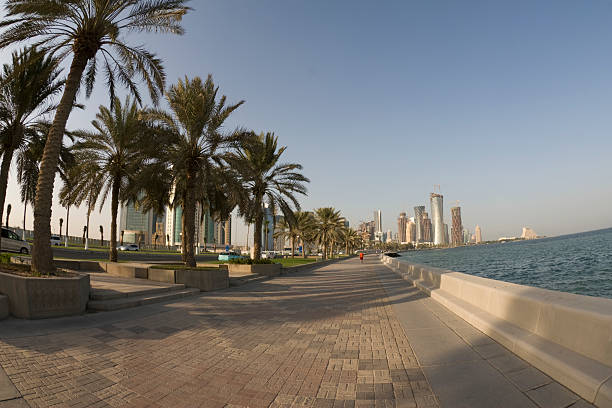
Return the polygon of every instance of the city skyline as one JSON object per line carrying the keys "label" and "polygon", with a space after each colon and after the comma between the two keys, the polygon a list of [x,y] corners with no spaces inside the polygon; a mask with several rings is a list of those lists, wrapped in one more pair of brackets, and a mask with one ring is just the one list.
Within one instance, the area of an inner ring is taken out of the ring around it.
{"label": "city skyline", "polygon": [[[585,5],[569,1],[484,4],[478,1],[429,3],[395,3],[382,7],[368,2],[296,3],[269,0],[261,4],[211,1],[186,16],[182,47],[176,47],[176,38],[141,36],[164,61],[169,85],[185,74],[204,77],[211,72],[230,101],[245,99],[245,104],[228,123],[227,129],[241,126],[277,132],[280,144],[289,146],[287,160],[300,162],[311,181],[307,198],[301,201],[303,209],[336,206],[353,225],[370,217],[373,207],[385,213],[382,230],[395,229],[397,214],[422,203],[434,183],[440,184],[448,203],[461,199],[463,225],[471,231],[478,222],[483,228],[484,239],[519,235],[526,224],[542,235],[552,236],[611,227],[612,216],[607,207],[612,198],[606,177],[612,170],[608,154],[612,147],[609,131],[612,121],[607,108],[612,82],[609,72],[612,56],[602,38],[612,35],[612,10],[603,2]],[[109,103],[107,92],[101,80],[90,99],[78,98],[87,108],[71,114],[68,129],[88,129],[99,105]],[[11,171],[6,203],[12,205],[11,225],[21,225],[23,211],[15,181],[15,171]],[[85,221],[85,208],[70,210],[70,233],[79,236]],[[369,163],[390,163],[383,173],[364,170],[362,162],[354,158],[366,158]],[[91,216],[91,225],[108,225],[108,206],[100,214],[96,209]],[[229,20],[235,27],[221,43],[205,40],[225,31]],[[52,228],[67,214],[56,202],[53,207]],[[247,228],[237,221],[232,234],[244,243]],[[185,73],[184,51],[194,48],[193,63]],[[257,59],[257,69],[244,69],[244,59]],[[31,229],[32,209],[27,208],[27,226]],[[0,63],[7,63],[10,53],[0,53]],[[350,175],[341,184],[333,174]],[[410,154],[410,172],[406,172],[406,153]],[[376,121],[359,121],[363,117],[378,117]],[[390,186],[396,174],[398,187]]]}

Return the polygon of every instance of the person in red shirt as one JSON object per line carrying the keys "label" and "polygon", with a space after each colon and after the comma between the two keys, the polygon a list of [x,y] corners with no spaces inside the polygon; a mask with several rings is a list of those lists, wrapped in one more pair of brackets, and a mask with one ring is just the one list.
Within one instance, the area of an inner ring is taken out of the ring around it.
{"label": "person in red shirt", "polygon": [[364,257],[363,252],[360,252],[359,256],[361,263],[363,263],[363,259]]}

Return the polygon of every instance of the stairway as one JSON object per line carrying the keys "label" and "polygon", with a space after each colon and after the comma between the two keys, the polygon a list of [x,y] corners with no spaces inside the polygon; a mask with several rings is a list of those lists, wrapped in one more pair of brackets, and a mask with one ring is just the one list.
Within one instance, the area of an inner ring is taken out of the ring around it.
{"label": "stairway", "polygon": [[153,303],[163,302],[199,294],[200,290],[196,288],[187,288],[182,284],[171,284],[149,281],[145,279],[134,279],[111,276],[101,273],[91,273],[90,276],[91,287],[90,292],[90,299],[87,306],[88,311],[94,312],[109,311],[130,308]]}

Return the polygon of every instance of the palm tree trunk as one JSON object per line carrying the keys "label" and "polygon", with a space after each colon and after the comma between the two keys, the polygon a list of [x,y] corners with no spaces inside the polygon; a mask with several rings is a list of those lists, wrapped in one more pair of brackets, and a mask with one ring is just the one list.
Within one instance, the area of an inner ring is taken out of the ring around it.
{"label": "palm tree trunk", "polygon": [[85,250],[88,250],[89,248],[88,235],[89,237],[89,228],[90,214],[89,207],[87,213],[86,231],[85,246]]}
{"label": "palm tree trunk", "polygon": [[0,169],[0,222],[1,222],[4,210],[8,180],[10,166],[12,161],[13,153],[13,149],[8,147],[3,153],[2,163]]}
{"label": "palm tree trunk", "polygon": [[291,239],[291,243],[292,249],[291,258],[294,259],[295,257],[295,237],[294,235]]}
{"label": "palm tree trunk", "polygon": [[24,207],[23,224],[23,229],[22,238],[25,242],[26,236],[25,238],[26,230],[26,217],[27,205],[28,205],[27,201],[25,202],[24,203]]}
{"label": "palm tree trunk", "polygon": [[253,260],[259,260],[261,257],[261,253],[263,218],[264,215],[260,205],[257,210],[257,214],[255,218],[254,233],[253,256]]}
{"label": "palm tree trunk", "polygon": [[303,258],[306,259],[307,257],[306,245],[304,239],[302,239],[301,242],[302,242],[302,246]]}
{"label": "palm tree trunk", "polygon": [[70,205],[68,205],[67,208],[66,222],[65,239],[65,247],[68,247],[68,239],[69,235],[68,231],[69,221],[69,211]]}
{"label": "palm tree trunk", "polygon": [[116,241],[117,243],[117,217],[119,200],[120,184],[118,180],[114,180],[112,185],[111,202],[111,224],[110,239],[109,258],[110,262],[117,262],[118,257],[117,248]]}
{"label": "palm tree trunk", "polygon": [[81,53],[75,53],[65,85],[63,94],[58,106],[45,146],[41,163],[37,186],[34,210],[34,244],[32,250],[32,261],[31,268],[33,272],[48,274],[56,269],[53,263],[53,255],[50,243],[51,231],[51,208],[53,196],[53,189],[58,160],[67,121],[73,106],[77,92],[79,88],[83,72],[88,60],[87,56]]}
{"label": "palm tree trunk", "polygon": [[194,255],[195,218],[195,189],[193,172],[188,170],[186,176],[186,187],[183,214],[184,225],[183,234],[183,240],[185,259],[186,266],[195,267],[196,263]]}

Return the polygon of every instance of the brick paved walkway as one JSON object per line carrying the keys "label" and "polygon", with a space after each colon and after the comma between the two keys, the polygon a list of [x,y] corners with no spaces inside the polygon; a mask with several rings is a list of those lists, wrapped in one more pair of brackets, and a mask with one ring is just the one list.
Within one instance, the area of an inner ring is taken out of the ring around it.
{"label": "brick paved walkway", "polygon": [[403,329],[397,319],[373,268],[366,269],[354,260],[334,264],[315,271],[286,276],[168,304],[142,307],[137,309],[42,322],[24,322],[12,320],[0,322],[0,364],[30,406],[85,407],[145,406],[149,407],[298,406],[343,407],[364,406],[437,407],[437,402],[417,361]]}

